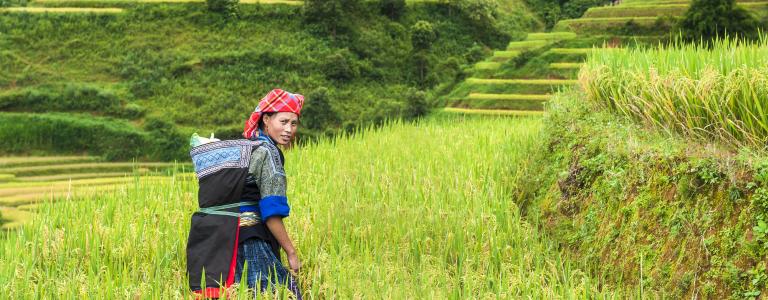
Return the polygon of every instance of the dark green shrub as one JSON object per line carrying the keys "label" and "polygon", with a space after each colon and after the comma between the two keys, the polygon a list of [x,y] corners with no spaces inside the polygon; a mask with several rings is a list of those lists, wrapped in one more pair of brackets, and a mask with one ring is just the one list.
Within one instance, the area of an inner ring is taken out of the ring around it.
{"label": "dark green shrub", "polygon": [[429,22],[421,20],[414,24],[411,28],[411,39],[414,50],[429,50],[437,38],[437,34],[432,24]]}
{"label": "dark green shrub", "polygon": [[331,34],[332,39],[336,39],[336,36],[351,31],[354,24],[353,20],[354,14],[361,12],[361,0],[304,0],[304,15],[307,22],[320,25],[323,29]]}
{"label": "dark green shrub", "polygon": [[610,1],[602,0],[572,0],[568,1],[562,5],[562,17],[570,19],[580,18],[588,9],[592,7],[604,5],[610,3]]}
{"label": "dark green shrub", "polygon": [[408,91],[406,102],[406,107],[405,116],[412,119],[420,117],[425,115],[429,112],[429,108],[427,104],[426,97],[426,92],[412,89]]}
{"label": "dark green shrub", "polygon": [[0,118],[0,141],[0,152],[7,153],[28,153],[34,151],[43,151],[51,153],[86,153],[103,156],[109,160],[118,159],[122,160],[143,157],[144,147],[148,145],[148,135],[125,121],[108,118],[101,118],[84,115],[54,113],[40,114],[16,113],[1,113]]}
{"label": "dark green shrub", "polygon": [[63,86],[52,86],[40,88],[31,88],[9,93],[0,94],[0,110],[7,111],[44,112],[91,112],[100,113],[106,115],[136,118],[141,117],[134,112],[127,113],[122,106],[122,102],[114,92],[90,86],[77,84],[67,84]]}
{"label": "dark green shrub", "polygon": [[172,123],[160,118],[150,117],[145,122],[143,126],[144,130],[148,132],[150,140],[148,144],[151,146],[150,151],[146,151],[150,156],[164,161],[177,160],[182,160],[186,158],[189,147],[187,137],[180,133]]}
{"label": "dark green shrub", "polygon": [[736,5],[736,0],[694,0],[688,10],[678,24],[678,29],[683,38],[688,41],[692,41],[696,42],[700,41],[707,42],[717,37],[736,36],[747,38],[753,38],[757,35],[758,21],[744,9]]}
{"label": "dark green shrub", "polygon": [[229,18],[237,18],[239,15],[239,9],[238,5],[240,0],[206,0],[207,6],[210,11],[224,15]]}
{"label": "dark green shrub", "polygon": [[328,78],[336,80],[351,80],[360,76],[360,70],[359,66],[356,62],[356,57],[347,49],[341,49],[325,57],[324,72]]}
{"label": "dark green shrub", "polygon": [[330,129],[340,122],[340,118],[338,114],[331,105],[332,100],[330,97],[329,90],[324,87],[319,87],[307,94],[307,95],[301,117],[301,126],[314,131],[323,132],[330,132]]}
{"label": "dark green shrub", "polygon": [[380,0],[380,12],[388,17],[393,20],[397,20],[405,13],[406,5],[406,0]]}

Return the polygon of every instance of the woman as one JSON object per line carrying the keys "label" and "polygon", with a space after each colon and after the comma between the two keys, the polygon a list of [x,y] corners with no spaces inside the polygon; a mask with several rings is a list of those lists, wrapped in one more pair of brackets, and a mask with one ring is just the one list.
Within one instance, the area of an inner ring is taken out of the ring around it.
{"label": "woman", "polygon": [[281,218],[288,217],[290,209],[286,195],[287,184],[283,167],[284,155],[277,145],[286,146],[293,140],[299,121],[299,114],[305,98],[299,94],[293,94],[276,88],[265,96],[246,123],[243,135],[248,139],[262,142],[262,146],[255,149],[252,153],[243,196],[244,200],[258,200],[258,205],[240,207],[241,213],[251,212],[263,221],[264,226],[244,226],[241,216],[240,241],[237,261],[236,282],[240,282],[244,264],[248,266],[247,279],[249,288],[259,287],[263,291],[276,282],[287,285],[297,297],[301,298],[297,284],[294,279],[281,264],[278,246],[286,252],[289,265],[292,271],[298,272],[301,265],[292,242]]}
{"label": "woman", "polygon": [[304,100],[303,96],[275,88],[262,99],[246,123],[243,135],[247,140],[220,141],[201,145],[193,148],[191,154],[199,184],[198,199],[200,210],[193,215],[187,249],[187,267],[191,289],[197,294],[204,297],[220,297],[221,287],[227,288],[241,281],[246,275],[248,287],[264,292],[278,284],[284,284],[301,300],[301,295],[296,282],[280,261],[280,247],[286,252],[290,269],[297,273],[301,265],[292,242],[281,218],[288,217],[290,210],[286,195],[287,184],[283,165],[284,157],[278,145],[287,146],[295,135],[300,113]]}

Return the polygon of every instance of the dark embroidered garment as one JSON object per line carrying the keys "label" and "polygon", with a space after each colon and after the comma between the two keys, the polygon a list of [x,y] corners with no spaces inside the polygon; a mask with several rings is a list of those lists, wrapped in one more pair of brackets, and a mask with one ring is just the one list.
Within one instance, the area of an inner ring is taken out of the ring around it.
{"label": "dark embroidered garment", "polygon": [[[192,216],[186,252],[190,289],[201,292],[208,296],[217,296],[219,286],[229,287],[234,281],[238,239],[238,217],[195,212]],[[241,202],[250,161],[253,150],[263,143],[262,141],[234,140],[209,143],[193,148],[190,153],[199,183],[198,204],[201,209]],[[238,206],[223,210],[232,213],[238,213]],[[203,274],[205,274],[205,287],[201,286]]]}

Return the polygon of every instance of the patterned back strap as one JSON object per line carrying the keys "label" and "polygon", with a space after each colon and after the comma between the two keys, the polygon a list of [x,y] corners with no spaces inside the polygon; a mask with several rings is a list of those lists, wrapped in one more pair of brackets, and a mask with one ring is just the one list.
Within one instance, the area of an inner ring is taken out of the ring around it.
{"label": "patterned back strap", "polygon": [[222,205],[203,208],[199,208],[198,212],[214,215],[230,216],[235,217],[240,217],[242,213],[236,212],[231,212],[224,210],[236,207],[245,206],[257,205],[259,202],[249,201],[244,201],[242,202],[234,203]]}

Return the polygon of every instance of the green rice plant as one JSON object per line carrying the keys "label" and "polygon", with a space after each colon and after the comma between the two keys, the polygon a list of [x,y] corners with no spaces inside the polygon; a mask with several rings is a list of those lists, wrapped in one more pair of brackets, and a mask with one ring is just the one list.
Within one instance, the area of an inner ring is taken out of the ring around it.
{"label": "green rice plant", "polygon": [[5,231],[17,229],[27,222],[31,219],[32,213],[26,211],[11,207],[0,207],[0,216],[3,218],[0,218],[0,231]]}
{"label": "green rice plant", "polygon": [[507,50],[525,50],[535,48],[543,47],[549,44],[550,42],[546,40],[527,40],[525,41],[518,41],[510,42],[507,47]]}
{"label": "green rice plant", "polygon": [[533,94],[535,95],[517,94],[494,94],[474,93],[470,93],[467,98],[471,100],[497,100],[495,99],[504,100],[534,100],[545,101],[549,99],[552,95],[539,95]]}
{"label": "green rice plant", "polygon": [[479,62],[475,64],[474,68],[477,70],[493,70],[498,69],[501,65],[501,63],[497,62]]}
{"label": "green rice plant", "polygon": [[529,41],[534,41],[543,40],[547,41],[556,40],[564,40],[576,38],[577,34],[573,32],[563,31],[557,32],[535,33],[528,33],[526,40]]}
{"label": "green rice plant", "polygon": [[768,41],[764,38],[755,43],[746,43],[730,40],[717,40],[710,49],[695,45],[673,45],[656,49],[635,49],[619,52],[593,52],[579,74],[580,85],[590,99],[618,113],[632,117],[649,125],[709,140],[717,140],[733,144],[765,148],[768,142]]}
{"label": "green rice plant", "polygon": [[611,6],[593,7],[587,10],[584,15],[585,18],[605,18],[628,17],[647,17],[670,16],[682,16],[688,8],[689,4],[684,4],[645,5],[629,6],[619,5],[621,6]]}
{"label": "green rice plant", "polygon": [[113,170],[116,171],[130,171],[137,168],[165,169],[177,167],[177,163],[162,163],[164,162],[148,163],[120,162],[116,162],[114,163],[80,163],[72,164],[50,165],[8,168],[2,169],[4,171],[2,172],[14,174],[17,176],[29,176],[50,174],[60,172],[67,172],[71,173],[96,171],[98,170],[108,172]]}
{"label": "green rice plant", "polygon": [[79,163],[86,162],[95,162],[101,160],[101,157],[91,156],[8,156],[6,157],[0,157],[0,168],[4,168],[22,166],[30,166],[52,164]]}
{"label": "green rice plant", "polygon": [[665,26],[659,26],[658,17],[610,17],[608,18],[591,18],[569,19],[558,22],[554,27],[555,30],[570,31],[587,34],[592,33],[603,33],[610,32],[619,33],[628,23],[640,28],[632,28],[633,34],[637,34],[649,32],[667,33],[669,24],[662,24]]}
{"label": "green rice plant", "polygon": [[[622,292],[595,280],[560,255],[558,247],[522,218],[515,204],[517,178],[540,137],[541,122],[536,118],[499,118],[441,114],[414,124],[398,123],[330,139],[286,152],[291,216],[285,220],[304,265],[298,276],[306,299],[465,299],[469,298],[598,299],[629,297]],[[39,205],[30,222],[0,240],[0,292],[18,299],[62,298],[135,299],[177,299],[190,297],[185,274],[185,251],[190,217],[197,208],[195,179],[174,177],[160,183],[144,183],[139,176],[134,184],[110,192]]]}
{"label": "green rice plant", "polygon": [[620,51],[624,48],[599,48],[594,47],[590,48],[555,48],[548,50],[552,53],[557,54],[563,54],[582,55],[586,55],[595,51]]}
{"label": "green rice plant", "polygon": [[480,115],[503,116],[539,116],[543,114],[543,111],[529,110],[521,110],[499,109],[471,109],[463,108],[447,107],[442,111],[450,113],[455,113],[473,115]]}
{"label": "green rice plant", "polygon": [[550,66],[550,68],[557,69],[579,69],[582,67],[583,63],[551,63]]}
{"label": "green rice plant", "polygon": [[520,54],[520,51],[510,50],[506,50],[508,51],[494,51],[493,54],[493,58],[499,58],[507,60],[513,58],[519,54]]}
{"label": "green rice plant", "polygon": [[119,8],[102,8],[58,7],[9,7],[5,8],[0,8],[0,12],[11,13],[32,13],[55,14],[87,13],[92,14],[118,14],[123,12],[123,9]]}
{"label": "green rice plant", "polygon": [[144,174],[149,173],[149,169],[139,168],[132,172],[105,172],[83,173],[70,173],[51,175],[18,177],[16,181],[23,182],[47,182],[61,180],[90,179],[93,178],[105,178],[120,177],[131,176],[135,174]]}
{"label": "green rice plant", "polygon": [[15,175],[13,174],[4,174],[0,173],[0,183],[11,181],[15,179]]}
{"label": "green rice plant", "polygon": [[474,84],[499,85],[509,84],[532,85],[572,85],[577,83],[577,80],[557,79],[488,79],[472,78],[468,78],[466,82]]}

